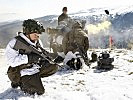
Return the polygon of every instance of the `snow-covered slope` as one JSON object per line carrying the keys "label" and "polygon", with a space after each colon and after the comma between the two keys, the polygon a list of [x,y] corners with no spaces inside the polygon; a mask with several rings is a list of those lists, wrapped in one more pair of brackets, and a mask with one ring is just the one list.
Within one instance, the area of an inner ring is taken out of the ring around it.
{"label": "snow-covered slope", "polygon": [[[17,89],[11,89],[10,82],[8,78],[7,77],[6,73],[8,66],[6,63],[3,50],[0,50],[0,99],[5,100],[5,99],[22,100],[133,100],[133,94],[132,96],[133,86],[133,74],[129,75],[130,72],[133,72],[133,51],[126,50],[124,49],[119,49],[121,50],[115,49],[117,50],[111,50],[111,56],[115,59],[113,63],[114,67],[115,68],[109,71],[101,70],[94,69],[97,65],[96,63],[92,63],[89,69],[88,65],[83,67],[83,68],[78,71],[72,70],[68,70],[64,69],[60,70],[55,74],[51,76],[46,78],[42,78],[42,81],[45,88],[45,94],[38,96],[37,95],[33,96],[25,95],[19,88]],[[98,53],[97,54],[105,50],[101,50],[96,49],[94,50]],[[92,51],[93,50],[91,50],[87,52],[89,57]]]}
{"label": "snow-covered slope", "polygon": [[[111,23],[111,27],[108,28],[108,34],[113,36],[115,43],[117,48],[127,48],[127,42],[130,41],[130,38],[129,38],[132,33],[133,27],[133,6],[120,6],[118,7],[94,8],[82,10],[74,13],[70,13],[69,16],[75,19],[82,19],[87,21],[87,25],[91,24],[97,26],[98,26],[98,24],[103,22],[105,19]],[[22,21],[16,21],[8,23],[3,24],[3,22],[0,26],[0,47],[4,48],[11,38],[13,38],[16,34],[16,32],[21,31],[22,31]],[[47,15],[49,16],[45,16],[37,18],[36,19],[43,23],[43,25],[45,28],[50,27],[57,27],[57,17],[60,15]],[[42,38],[44,45],[48,47],[49,44],[47,42],[48,40],[46,34],[42,36]],[[104,11],[105,9],[109,10],[110,14],[111,15],[106,15]],[[98,34],[107,33],[107,31],[103,31],[103,30],[97,33],[100,33]],[[119,46],[123,44],[124,41],[125,45],[123,46]],[[119,38],[117,37],[121,35],[121,37]],[[99,47],[103,48],[102,46]],[[97,37],[99,37],[98,35]],[[118,41],[119,40],[121,41]]]}

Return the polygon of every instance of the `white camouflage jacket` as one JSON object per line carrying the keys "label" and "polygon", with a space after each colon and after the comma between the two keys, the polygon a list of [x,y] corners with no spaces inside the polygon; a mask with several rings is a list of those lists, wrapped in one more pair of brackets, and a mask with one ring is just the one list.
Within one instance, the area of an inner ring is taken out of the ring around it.
{"label": "white camouflage jacket", "polygon": [[[12,67],[15,67],[23,64],[27,64],[28,62],[28,56],[25,54],[21,55],[23,54],[19,54],[19,52],[13,49],[14,46],[16,42],[16,38],[13,38],[8,44],[5,51],[5,55],[7,59],[8,65]],[[22,77],[23,76],[28,75],[32,75],[39,72],[39,70],[40,66],[36,64],[34,64],[32,68],[22,69],[20,72]],[[30,44],[36,46],[36,43],[31,42],[23,33],[18,34],[23,38]],[[40,45],[43,47],[42,42],[39,40]]]}

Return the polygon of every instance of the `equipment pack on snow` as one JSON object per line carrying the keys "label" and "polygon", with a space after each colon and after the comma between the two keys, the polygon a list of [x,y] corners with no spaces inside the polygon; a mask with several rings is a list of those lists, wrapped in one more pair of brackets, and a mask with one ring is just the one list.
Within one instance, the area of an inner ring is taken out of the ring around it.
{"label": "equipment pack on snow", "polygon": [[99,56],[97,60],[98,69],[112,69],[113,67],[112,63],[114,60],[114,58],[111,58],[109,53],[105,51],[106,52],[102,52]]}

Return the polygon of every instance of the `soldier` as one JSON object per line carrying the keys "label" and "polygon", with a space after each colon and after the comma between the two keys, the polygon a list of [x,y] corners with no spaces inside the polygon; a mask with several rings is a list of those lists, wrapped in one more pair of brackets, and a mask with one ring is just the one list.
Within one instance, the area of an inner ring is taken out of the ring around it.
{"label": "soldier", "polygon": [[61,52],[63,52],[62,47],[62,42],[63,36],[61,35],[58,36],[59,30],[57,29],[53,29],[49,28],[47,29],[50,36],[50,50],[52,48],[53,51],[52,55],[53,53],[54,62],[59,63],[63,62],[64,58],[63,55],[65,55]]}
{"label": "soldier", "polygon": [[63,7],[62,12],[63,12],[58,18],[58,26],[62,20],[63,22],[63,20],[68,18],[67,11],[67,7]]}
{"label": "soldier", "polygon": [[40,44],[42,48],[42,44],[39,38],[40,35],[44,30],[43,26],[39,22],[32,19],[28,19],[23,22],[23,33],[19,33],[19,35],[12,39],[8,44],[6,48],[6,53],[5,53],[10,67],[9,67],[7,72],[8,76],[11,81],[11,84],[12,88],[16,88],[19,86],[20,86],[21,90],[25,92],[26,93],[33,94],[37,93],[39,95],[43,94],[45,91],[45,90],[41,81],[41,78],[49,76],[55,73],[58,69],[57,65],[53,64],[52,64],[47,60],[43,59],[38,55],[36,53],[30,52],[26,52],[26,50],[25,49],[17,49],[18,46],[21,46],[21,48],[25,47],[24,46],[22,43],[18,44],[20,40],[23,42],[33,46],[41,52],[42,52],[40,48],[39,49]]}
{"label": "soldier", "polygon": [[[87,51],[89,47],[89,43],[87,35],[82,29],[82,26],[80,22],[76,22],[73,26],[71,31],[64,36],[64,38],[62,42],[63,48],[63,50],[66,55],[65,60],[64,59],[66,65],[68,61],[72,59],[73,58],[77,57],[78,56],[77,55],[82,57],[83,58],[85,63],[88,65],[88,62]],[[73,57],[71,58],[70,59],[70,55],[73,55]],[[76,53],[79,52],[79,54]],[[66,56],[68,55],[69,57]],[[76,56],[74,56],[75,54]]]}

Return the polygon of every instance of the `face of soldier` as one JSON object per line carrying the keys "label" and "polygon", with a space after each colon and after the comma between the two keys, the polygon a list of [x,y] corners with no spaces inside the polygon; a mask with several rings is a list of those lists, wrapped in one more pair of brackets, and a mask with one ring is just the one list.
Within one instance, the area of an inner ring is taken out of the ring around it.
{"label": "face of soldier", "polygon": [[67,14],[67,11],[65,10],[62,12],[65,14]]}
{"label": "face of soldier", "polygon": [[33,41],[37,41],[39,39],[40,35],[41,34],[36,33],[32,33],[30,34],[29,35],[31,40]]}

